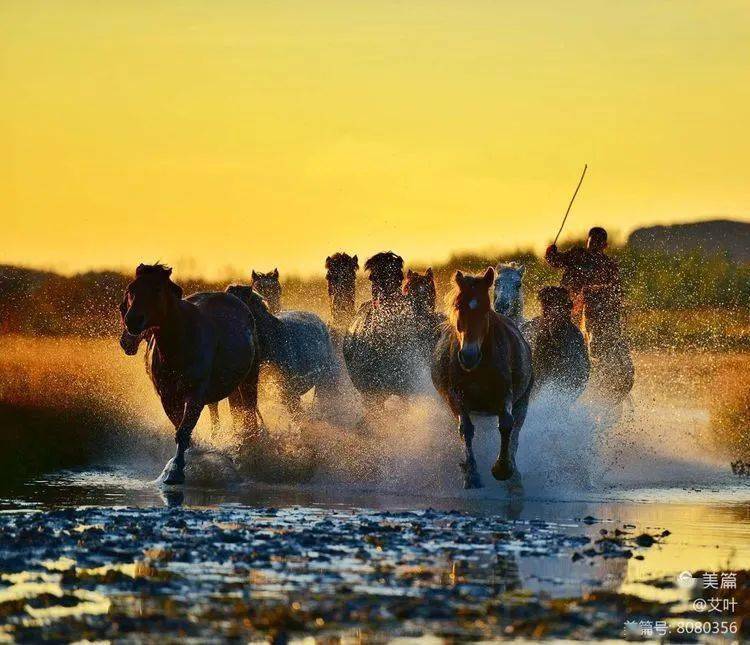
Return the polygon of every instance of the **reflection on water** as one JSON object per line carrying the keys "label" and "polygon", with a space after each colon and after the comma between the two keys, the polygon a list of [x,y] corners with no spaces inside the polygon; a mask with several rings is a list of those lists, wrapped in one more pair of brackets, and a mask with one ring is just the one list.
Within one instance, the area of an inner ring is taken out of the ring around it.
{"label": "reflection on water", "polygon": [[[378,634],[410,636],[424,634],[483,637],[503,635],[540,636],[617,637],[631,615],[663,619],[686,609],[691,592],[671,583],[681,571],[750,569],[750,505],[747,501],[715,502],[711,492],[676,490],[671,503],[653,502],[655,491],[632,490],[596,500],[569,501],[497,499],[460,494],[453,497],[419,498],[313,485],[288,487],[247,483],[221,489],[188,488],[170,496],[137,474],[113,470],[59,473],[18,487],[0,500],[0,549],[3,555],[0,588],[0,616],[7,617],[6,633],[27,638],[113,637],[112,625],[126,633],[186,633],[198,638],[234,635],[248,637],[279,631],[339,636],[356,627]],[[657,539],[652,547],[640,547],[634,539],[644,533]],[[724,499],[742,500],[747,490],[721,491]]]}

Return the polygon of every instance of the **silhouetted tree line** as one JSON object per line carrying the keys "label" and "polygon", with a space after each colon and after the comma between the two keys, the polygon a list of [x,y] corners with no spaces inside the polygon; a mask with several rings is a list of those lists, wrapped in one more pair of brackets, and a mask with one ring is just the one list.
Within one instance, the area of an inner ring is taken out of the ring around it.
{"label": "silhouetted tree line", "polygon": [[[117,306],[131,276],[111,271],[87,272],[68,277],[51,272],[0,265],[0,331],[7,333],[24,333],[46,335],[102,336],[117,333],[119,328]],[[750,265],[733,262],[727,257],[689,253],[676,255],[649,251],[636,251],[624,246],[610,250],[620,262],[629,311],[721,308],[747,311],[750,306]],[[440,295],[449,288],[451,275],[457,269],[479,271],[502,260],[522,262],[527,268],[525,279],[527,305],[534,305],[536,290],[545,284],[555,284],[560,275],[532,252],[517,251],[492,255],[468,253],[454,255],[445,263],[433,265]],[[302,278],[284,275],[282,266],[283,308],[313,310],[326,317],[328,313],[327,285],[322,277]],[[175,280],[189,293],[206,290],[223,290],[227,284],[174,275]],[[368,300],[368,281],[360,272],[357,302]]]}

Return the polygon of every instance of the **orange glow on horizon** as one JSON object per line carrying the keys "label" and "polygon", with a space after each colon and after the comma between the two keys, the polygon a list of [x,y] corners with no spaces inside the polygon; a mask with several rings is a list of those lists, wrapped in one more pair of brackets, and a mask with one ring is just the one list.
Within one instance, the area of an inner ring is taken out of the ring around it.
{"label": "orange glow on horizon", "polygon": [[0,193],[3,197],[2,262],[76,271],[94,267],[132,268],[139,262],[161,259],[183,273],[213,276],[278,266],[284,274],[322,273],[325,255],[340,249],[364,256],[383,249],[395,249],[411,263],[444,259],[457,250],[543,248],[554,235],[584,162],[590,167],[565,233],[577,236],[596,223],[625,234],[639,225],[724,217],[750,221],[747,151],[750,147],[750,5],[739,0],[602,3],[595,0],[533,4],[518,2],[287,1],[268,3],[238,1],[128,2],[8,0],[0,5],[0,142]]}

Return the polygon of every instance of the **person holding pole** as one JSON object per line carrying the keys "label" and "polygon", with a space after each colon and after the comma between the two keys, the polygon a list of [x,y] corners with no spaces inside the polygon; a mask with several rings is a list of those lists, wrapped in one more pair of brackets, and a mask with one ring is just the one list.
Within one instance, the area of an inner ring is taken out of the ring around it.
{"label": "person holding pole", "polygon": [[621,307],[621,282],[618,262],[605,254],[607,246],[607,231],[600,227],[595,227],[589,230],[586,247],[576,247],[564,252],[559,251],[555,243],[546,248],[545,259],[551,267],[564,269],[560,285],[568,290],[573,302],[573,318],[579,323],[583,306],[584,290],[588,288],[606,289],[614,299],[612,306]]}

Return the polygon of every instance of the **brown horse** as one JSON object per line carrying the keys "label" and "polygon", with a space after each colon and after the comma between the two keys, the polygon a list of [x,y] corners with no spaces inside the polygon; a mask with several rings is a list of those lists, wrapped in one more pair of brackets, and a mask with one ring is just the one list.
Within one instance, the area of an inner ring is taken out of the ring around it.
{"label": "brown horse", "polygon": [[432,377],[435,387],[447,403],[458,421],[458,428],[465,445],[464,484],[465,488],[477,488],[482,486],[472,447],[474,428],[470,415],[497,416],[501,442],[500,452],[492,469],[493,476],[498,480],[510,480],[511,492],[521,491],[521,481],[515,462],[519,433],[525,419],[533,381],[533,373],[530,348],[514,323],[508,318],[492,310],[489,293],[494,281],[494,271],[490,266],[483,276],[464,275],[460,270],[454,276],[455,287],[452,297],[449,318],[433,354]]}
{"label": "brown horse", "polygon": [[251,424],[250,432],[255,432],[256,419],[258,367],[254,321],[246,305],[232,295],[221,293],[197,293],[183,300],[182,289],[170,279],[171,269],[161,265],[141,265],[136,269],[135,278],[128,286],[119,308],[123,325],[120,345],[127,355],[135,354],[142,339],[150,337],[147,369],[167,415],[175,427],[177,448],[175,456],[165,467],[162,477],[165,484],[179,484],[184,482],[185,451],[189,448],[192,432],[205,405],[225,398],[237,388]]}
{"label": "brown horse", "polygon": [[281,304],[282,288],[279,279],[279,272],[276,267],[273,271],[267,273],[257,272],[253,270],[251,276],[251,285],[252,289],[261,295],[267,303],[269,311],[276,316],[281,310]]}
{"label": "brown horse", "polygon": [[442,326],[446,319],[445,315],[435,311],[436,301],[436,289],[433,271],[431,267],[422,274],[408,269],[402,289],[404,295],[413,312],[420,342],[426,355],[429,359],[442,331]]}
{"label": "brown horse", "polygon": [[618,406],[627,398],[634,384],[635,370],[624,328],[622,317],[621,293],[610,285],[588,286],[583,290],[582,331],[588,346],[592,369],[592,385],[601,399],[613,406]]}
{"label": "brown horse", "polygon": [[347,329],[355,314],[355,300],[356,274],[359,268],[357,255],[350,256],[346,253],[339,252],[327,257],[325,264],[329,298],[330,298],[331,324],[334,329]]}

